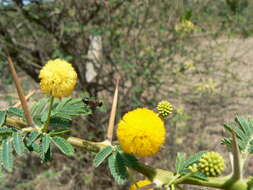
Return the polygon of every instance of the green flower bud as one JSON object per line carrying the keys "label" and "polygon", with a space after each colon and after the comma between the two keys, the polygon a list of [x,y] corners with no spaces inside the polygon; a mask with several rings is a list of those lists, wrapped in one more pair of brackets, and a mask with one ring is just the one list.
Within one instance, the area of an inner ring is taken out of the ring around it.
{"label": "green flower bud", "polygon": [[160,116],[164,118],[168,116],[172,113],[173,109],[173,107],[170,102],[166,101],[162,101],[158,103],[157,108],[159,115]]}
{"label": "green flower bud", "polygon": [[223,157],[218,153],[216,152],[208,152],[204,154],[203,154],[199,161],[199,165],[198,163],[199,170],[207,176],[210,177],[215,177],[221,174],[224,170],[224,166],[225,166]]}

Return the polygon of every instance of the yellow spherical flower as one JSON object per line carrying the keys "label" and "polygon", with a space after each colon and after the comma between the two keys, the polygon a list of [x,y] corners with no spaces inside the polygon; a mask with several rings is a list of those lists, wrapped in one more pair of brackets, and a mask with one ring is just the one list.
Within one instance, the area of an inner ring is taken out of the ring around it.
{"label": "yellow spherical flower", "polygon": [[40,87],[43,93],[49,94],[53,96],[54,97],[65,97],[71,95],[72,92],[76,84],[77,80],[77,74],[71,64],[64,60],[60,59],[57,59],[53,60],[49,60],[46,65],[42,68],[40,72],[39,77],[41,79],[40,83]]}
{"label": "yellow spherical flower", "polygon": [[163,121],[160,118],[155,112],[146,108],[139,108],[125,114],[120,122],[119,121],[117,132],[117,136],[121,147],[124,152],[135,155],[140,157],[144,157],[152,155],[158,152],[160,146],[164,143],[165,139],[166,132]]}
{"label": "yellow spherical flower", "polygon": [[[143,180],[139,181],[131,185],[129,190],[136,190],[140,188],[148,185],[151,184],[151,181],[147,180]],[[151,188],[147,189],[150,190],[154,190]]]}
{"label": "yellow spherical flower", "polygon": [[223,157],[218,153],[216,152],[208,152],[204,154],[203,154],[200,159],[199,162],[198,167],[199,165],[199,170],[207,176],[211,177],[215,177],[221,174],[224,170],[224,166],[225,166]]}
{"label": "yellow spherical flower", "polygon": [[162,101],[158,103],[157,108],[159,115],[164,118],[168,116],[172,113],[173,109],[173,107],[170,102],[166,101]]}

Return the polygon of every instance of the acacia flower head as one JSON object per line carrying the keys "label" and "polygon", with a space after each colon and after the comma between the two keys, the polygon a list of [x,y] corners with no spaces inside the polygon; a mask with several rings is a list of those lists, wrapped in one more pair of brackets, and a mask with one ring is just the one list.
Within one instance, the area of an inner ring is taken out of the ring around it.
{"label": "acacia flower head", "polygon": [[152,155],[157,153],[162,144],[164,143],[165,139],[166,132],[163,121],[161,119],[155,112],[146,108],[139,108],[125,114],[120,122],[119,121],[117,132],[117,136],[121,147],[124,152],[135,155],[140,157],[144,157]]}
{"label": "acacia flower head", "polygon": [[71,95],[72,92],[76,84],[77,80],[77,74],[71,64],[64,60],[60,59],[57,59],[53,60],[49,60],[46,65],[42,68],[39,75],[40,80],[40,87],[43,93],[49,94],[53,96],[54,97],[65,97]]}
{"label": "acacia flower head", "polygon": [[215,177],[221,174],[224,170],[224,166],[225,166],[223,157],[218,153],[216,152],[206,152],[208,153],[204,153],[200,159],[199,162],[198,167],[199,165],[199,170],[207,176],[210,177]]}
{"label": "acacia flower head", "polygon": [[160,116],[163,118],[167,117],[168,116],[172,113],[173,109],[173,107],[170,102],[166,101],[162,101],[158,103],[157,108],[159,115]]}
{"label": "acacia flower head", "polygon": [[[151,181],[147,180],[142,180],[140,181],[139,181],[131,185],[129,190],[136,190],[140,188],[151,184]],[[151,188],[147,189],[150,190],[154,190]]]}

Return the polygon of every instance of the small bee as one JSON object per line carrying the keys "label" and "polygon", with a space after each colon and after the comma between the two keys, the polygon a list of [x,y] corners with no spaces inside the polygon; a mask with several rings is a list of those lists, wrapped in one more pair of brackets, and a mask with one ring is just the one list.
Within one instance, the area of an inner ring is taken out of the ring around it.
{"label": "small bee", "polygon": [[103,105],[102,101],[94,99],[91,99],[86,97],[82,99],[83,103],[87,105],[92,108],[101,107]]}

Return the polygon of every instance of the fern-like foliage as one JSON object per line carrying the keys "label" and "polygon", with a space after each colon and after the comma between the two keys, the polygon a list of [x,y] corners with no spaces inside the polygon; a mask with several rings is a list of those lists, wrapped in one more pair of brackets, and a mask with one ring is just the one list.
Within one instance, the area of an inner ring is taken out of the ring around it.
{"label": "fern-like foliage", "polygon": [[[253,118],[249,118],[241,117],[237,116],[235,119],[235,123],[224,124],[224,128],[230,132],[234,132],[236,136],[240,150],[241,150],[241,152],[252,154],[253,152]],[[224,138],[222,141],[222,143],[228,145],[230,148],[232,139],[230,138]]]}
{"label": "fern-like foliage", "polygon": [[86,114],[86,115],[91,113],[91,110],[84,104],[82,102],[81,98],[65,98],[61,101],[55,102],[53,105],[52,114],[52,118],[59,118],[69,120],[71,120],[73,116],[77,116],[82,114]]}
{"label": "fern-like foliage", "polygon": [[0,114],[0,160],[0,165],[8,171],[12,171],[13,167],[13,155],[14,149],[18,156],[24,154],[25,150],[25,145],[23,141],[23,133],[13,128],[11,128],[5,125],[5,120],[7,112],[8,111],[1,111]]}
{"label": "fern-like foliage", "polygon": [[[71,120],[73,116],[83,115],[87,115],[91,113],[91,112],[90,108],[85,105],[82,101],[81,98],[63,98],[62,100],[59,99],[55,99],[52,108],[51,117],[49,125],[53,127],[62,128],[62,127],[66,128],[71,126]],[[31,113],[33,117],[34,122],[39,126],[42,126],[45,121],[47,120],[48,110],[48,103],[49,99],[48,98],[44,98],[39,101],[33,104],[32,108],[31,109]]]}
{"label": "fern-like foliage", "polygon": [[[42,162],[48,162],[52,157],[52,152],[53,146],[57,148],[64,154],[70,156],[74,155],[74,149],[70,143],[59,135],[65,134],[70,131],[69,128],[71,125],[71,121],[73,116],[84,115],[91,113],[91,110],[82,102],[80,98],[70,98],[56,99],[52,107],[51,114],[50,123],[49,121],[50,130],[46,133],[42,132],[39,128],[44,126],[46,120],[48,115],[48,108],[49,98],[44,98],[39,101],[33,104],[30,110],[34,123],[37,126],[30,132],[26,132],[13,127],[6,124],[6,118],[9,117],[26,122],[25,121],[24,113],[21,109],[12,107],[5,111],[0,111],[0,166],[1,166],[8,171],[12,171],[13,167],[13,154],[15,153],[19,156],[29,152],[33,152],[37,153],[40,157]],[[105,159],[111,154],[112,150],[109,150],[109,152],[105,153]],[[99,165],[101,161],[97,158],[98,159],[96,164]]]}

